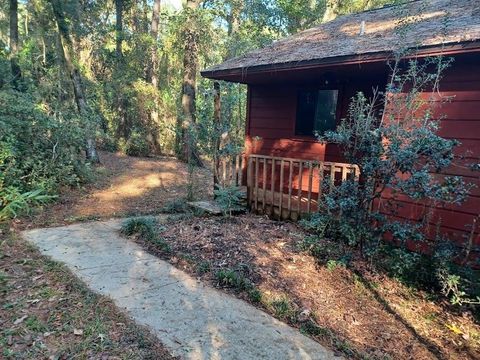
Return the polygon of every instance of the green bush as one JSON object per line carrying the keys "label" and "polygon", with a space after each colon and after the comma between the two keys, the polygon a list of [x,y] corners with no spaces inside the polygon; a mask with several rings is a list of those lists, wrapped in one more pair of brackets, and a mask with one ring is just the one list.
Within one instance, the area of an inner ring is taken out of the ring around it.
{"label": "green bush", "polygon": [[163,206],[161,210],[163,213],[174,214],[179,214],[188,212],[190,210],[188,205],[185,200],[186,199],[176,199],[169,201]]}
{"label": "green bush", "polygon": [[159,233],[166,229],[159,225],[155,217],[147,216],[145,217],[138,217],[129,219],[123,222],[120,232],[127,236],[137,235],[139,239],[144,241],[158,249],[168,254],[171,250],[170,246],[165,242],[165,239],[159,236]]}
{"label": "green bush", "polygon": [[[46,106],[35,99],[32,95],[11,90],[0,90],[0,211],[6,216],[13,216],[26,209],[31,205],[51,199],[45,196],[56,194],[60,186],[75,186],[87,180],[91,172],[85,163],[81,153],[85,143],[82,122],[75,113],[66,111],[61,114],[53,114],[48,111]],[[8,204],[9,208],[5,209]]]}
{"label": "green bush", "polygon": [[219,285],[235,289],[239,291],[249,290],[253,288],[253,285],[249,279],[245,277],[242,273],[236,270],[232,269],[223,269],[225,270],[220,270],[216,273],[216,277]]}
{"label": "green bush", "polygon": [[[391,276],[410,286],[419,287],[428,290],[434,294],[439,294],[450,299],[451,303],[455,305],[469,304],[476,305],[480,305],[480,270],[475,270],[471,268],[457,265],[453,261],[455,250],[449,242],[444,242],[435,248],[432,254],[426,255],[413,252],[401,247],[396,247],[390,244],[384,244],[377,249],[378,253],[374,263],[377,267],[383,269]],[[480,318],[480,310],[477,306],[476,313]]]}
{"label": "green bush", "polygon": [[145,240],[152,240],[156,237],[157,233],[157,228],[158,224],[157,220],[153,217],[136,217],[124,221],[121,227],[121,233],[127,236],[138,235]]}
{"label": "green bush", "polygon": [[[407,251],[407,244],[424,244],[428,242],[438,249],[444,241],[439,234],[433,239],[428,239],[425,230],[430,227],[431,214],[427,210],[420,221],[394,220],[399,208],[399,197],[406,196],[430,209],[443,205],[462,204],[472,186],[457,176],[438,176],[454,164],[457,141],[438,136],[439,121],[432,119],[433,108],[438,102],[431,102],[418,95],[425,91],[437,91],[442,73],[451,62],[440,57],[424,59],[413,59],[401,65],[402,53],[392,66],[391,81],[383,92],[374,92],[372,99],[359,92],[351,102],[347,118],[343,119],[335,131],[329,131],[318,137],[321,142],[337,143],[346,161],[357,165],[360,171],[360,182],[354,177],[345,179],[341,184],[333,184],[327,176],[322,185],[325,189],[319,201],[319,212],[302,221],[303,226],[320,238],[326,238],[340,243],[344,246],[358,247],[363,255],[375,262],[389,263],[389,259],[396,259],[386,267],[393,276],[403,279],[413,278],[416,283],[426,284],[436,291],[440,290],[455,303],[476,301],[464,271],[460,276],[453,266],[454,254],[439,250],[431,261],[426,261],[425,256]],[[396,247],[385,246],[384,241],[388,237]],[[337,264],[338,258],[330,259],[330,268]],[[386,113],[379,112],[378,108],[389,109]],[[315,244],[310,247],[315,251],[320,250]],[[376,206],[380,198],[382,207]]]}
{"label": "green bush", "polygon": [[125,145],[125,149],[124,150],[126,155],[133,156],[145,157],[150,155],[150,147],[146,139],[146,136],[140,132],[134,131],[130,136]]}
{"label": "green bush", "polygon": [[240,211],[244,208],[241,206],[242,196],[241,188],[234,186],[222,187],[216,184],[216,189],[214,190],[215,200],[218,204],[222,210],[225,216],[232,216],[233,212]]}

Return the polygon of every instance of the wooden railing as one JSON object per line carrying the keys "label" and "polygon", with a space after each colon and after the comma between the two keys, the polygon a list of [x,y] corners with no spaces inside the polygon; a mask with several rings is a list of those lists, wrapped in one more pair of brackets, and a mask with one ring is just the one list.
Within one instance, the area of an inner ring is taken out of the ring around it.
{"label": "wooden railing", "polygon": [[223,187],[234,186],[242,186],[243,182],[243,170],[245,166],[245,158],[243,154],[237,154],[239,155],[224,156],[218,160],[217,164],[214,168],[215,173],[214,175],[219,186]]}
{"label": "wooden railing", "polygon": [[337,185],[349,178],[358,181],[360,173],[358,165],[344,163],[316,161],[288,158],[275,157],[260,155],[250,155],[248,159],[247,176],[247,201],[252,210],[285,219],[290,218],[294,220],[298,219],[302,213],[310,213],[317,210],[320,197],[325,189],[325,183],[330,190],[333,185]]}

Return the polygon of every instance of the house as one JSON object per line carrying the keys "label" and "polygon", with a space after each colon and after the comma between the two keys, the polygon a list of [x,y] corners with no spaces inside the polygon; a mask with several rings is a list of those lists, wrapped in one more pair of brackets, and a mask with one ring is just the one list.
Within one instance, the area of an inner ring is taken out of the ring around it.
{"label": "house", "polygon": [[[452,97],[450,102],[442,106],[441,136],[461,141],[459,152],[466,153],[469,159],[478,163],[480,156],[480,5],[478,0],[422,0],[345,16],[278,41],[266,47],[226,61],[203,71],[202,75],[207,78],[248,84],[248,93],[245,146],[246,150],[249,203],[252,208],[295,218],[302,212],[315,211],[320,179],[328,176],[338,182],[350,176],[359,177],[356,165],[344,163],[338,148],[333,144],[321,144],[316,139],[313,133],[332,129],[346,116],[351,98],[360,90],[369,96],[374,88],[384,89],[389,77],[390,69],[387,64],[394,51],[401,47],[415,49],[415,57],[442,56],[454,57],[454,63],[445,73],[440,86],[443,95]],[[462,206],[435,209],[436,218],[441,218],[441,230],[461,245],[470,240],[477,249],[480,245],[479,219],[480,207],[480,175],[462,167],[451,169],[451,174],[461,175],[477,186]],[[399,216],[409,219],[418,219],[422,214],[422,207],[406,199]]]}

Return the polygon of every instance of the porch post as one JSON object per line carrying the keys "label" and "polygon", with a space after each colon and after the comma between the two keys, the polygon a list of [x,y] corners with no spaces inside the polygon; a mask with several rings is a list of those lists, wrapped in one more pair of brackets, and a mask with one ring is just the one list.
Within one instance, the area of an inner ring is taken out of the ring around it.
{"label": "porch post", "polygon": [[213,113],[214,120],[215,138],[213,159],[214,167],[213,171],[214,175],[214,189],[220,183],[219,178],[220,157],[219,155],[220,145],[220,141],[222,129],[221,118],[221,107],[220,86],[219,82],[215,81],[213,85],[214,87],[214,115]]}

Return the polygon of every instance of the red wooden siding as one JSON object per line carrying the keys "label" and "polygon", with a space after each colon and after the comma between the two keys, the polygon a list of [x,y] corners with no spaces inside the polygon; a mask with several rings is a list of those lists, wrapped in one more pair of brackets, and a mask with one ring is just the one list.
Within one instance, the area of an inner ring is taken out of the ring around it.
{"label": "red wooden siding", "polygon": [[[460,246],[464,245],[470,235],[470,226],[480,212],[480,173],[470,171],[464,164],[480,161],[480,55],[458,56],[453,64],[446,72],[441,84],[441,96],[450,97],[450,102],[444,103],[434,111],[434,117],[441,119],[440,136],[459,140],[461,144],[455,153],[465,156],[458,165],[452,166],[446,173],[450,175],[460,175],[478,187],[473,189],[466,202],[460,206],[449,206],[445,208],[436,208],[430,221],[432,225],[430,232],[438,228]],[[336,145],[319,143],[313,138],[295,136],[296,99],[298,90],[313,84],[315,79],[306,80],[302,78],[298,83],[255,84],[249,86],[248,116],[246,144],[246,152],[271,156],[284,157],[324,161],[344,162]],[[374,73],[370,67],[367,73],[362,73],[362,69],[350,70],[343,75],[341,70],[335,69],[337,85],[329,88],[339,88],[337,121],[346,116],[349,103],[353,95],[360,90],[368,94],[373,87],[384,88],[386,76],[386,70],[379,67]],[[425,206],[404,198],[399,203],[401,207],[397,216],[404,219],[419,220],[426,214]],[[480,253],[480,223],[474,237],[475,252]],[[293,178],[294,188],[298,188],[298,179]],[[423,93],[426,98],[437,95],[430,93]],[[318,183],[314,179],[313,189],[318,189]],[[305,191],[306,178],[303,178],[302,187]]]}
{"label": "red wooden siding", "polygon": [[[463,176],[466,181],[476,186],[470,193],[467,199],[463,204],[432,208],[415,202],[405,196],[398,202],[400,206],[396,218],[421,221],[431,211],[431,216],[428,222],[431,226],[426,230],[432,238],[438,230],[459,247],[459,256],[461,257],[467,241],[471,240],[473,248],[469,259],[478,259],[480,252],[480,223],[472,234],[472,225],[480,213],[480,173],[470,171],[467,165],[480,162],[480,61],[473,59],[466,60],[459,57],[447,71],[440,84],[440,95],[446,97],[450,97],[450,101],[436,106],[433,112],[433,118],[440,120],[440,128],[438,134],[446,138],[459,140],[461,144],[456,150],[456,155],[464,157],[457,160],[455,166],[450,167],[445,173],[449,175]],[[425,93],[422,97],[427,98],[437,94]],[[380,208],[385,210],[380,202]]]}

